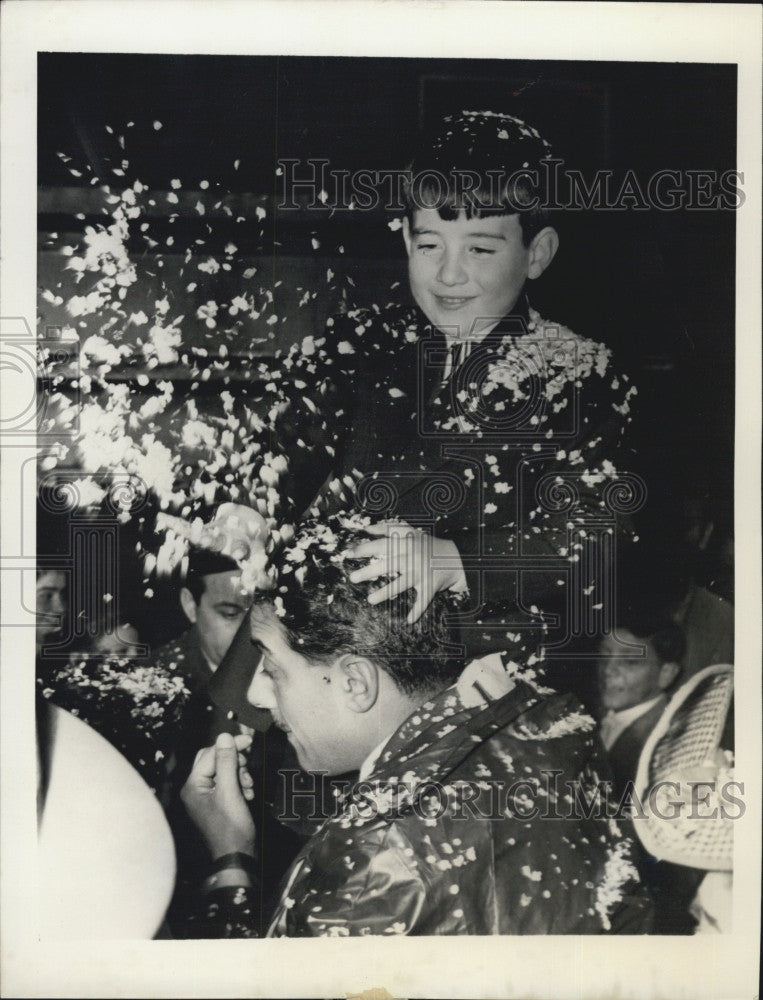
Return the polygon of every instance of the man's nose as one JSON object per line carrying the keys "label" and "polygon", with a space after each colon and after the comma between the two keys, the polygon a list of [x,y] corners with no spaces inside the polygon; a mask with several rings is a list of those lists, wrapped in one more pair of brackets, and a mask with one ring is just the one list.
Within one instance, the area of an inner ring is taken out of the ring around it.
{"label": "man's nose", "polygon": [[459,251],[451,251],[445,250],[438,273],[438,278],[442,284],[450,286],[466,283],[468,277]]}
{"label": "man's nose", "polygon": [[248,702],[256,707],[270,710],[276,707],[276,703],[273,688],[272,681],[264,671],[261,662],[256,669],[246,695]]}
{"label": "man's nose", "polygon": [[62,594],[56,593],[52,596],[50,608],[51,613],[59,616],[64,614],[66,610],[66,603]]}
{"label": "man's nose", "polygon": [[614,658],[607,661],[603,666],[601,670],[601,675],[604,680],[609,681],[618,678],[622,673],[622,664],[617,662]]}

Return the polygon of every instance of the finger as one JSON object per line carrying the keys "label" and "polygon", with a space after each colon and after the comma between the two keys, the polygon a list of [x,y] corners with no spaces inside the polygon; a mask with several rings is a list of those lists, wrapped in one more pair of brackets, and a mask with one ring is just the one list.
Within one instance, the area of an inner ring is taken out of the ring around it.
{"label": "finger", "polygon": [[373,560],[366,565],[352,572],[349,576],[349,580],[354,583],[358,583],[376,579],[382,576],[390,575],[394,572],[388,564],[388,560],[379,558]]}
{"label": "finger", "polygon": [[248,749],[252,742],[252,737],[248,734],[238,734],[233,737],[234,743],[237,750],[242,751]]}
{"label": "finger", "polygon": [[379,575],[389,575],[401,571],[414,562],[416,557],[415,536],[411,534],[403,536],[391,535],[373,542],[365,542],[356,548],[354,558],[371,558],[371,563],[353,572],[350,576],[350,581],[359,582],[361,577],[356,578],[356,574],[368,572],[375,572],[375,576],[363,577],[367,579],[372,579]]}
{"label": "finger", "polygon": [[192,770],[192,774],[195,779],[206,779],[210,781],[215,777],[215,747],[206,747],[198,751],[195,758]]}
{"label": "finger", "polygon": [[404,576],[401,576],[369,594],[368,602],[373,605],[379,604],[383,601],[393,599],[408,590],[413,586],[413,582]]}
{"label": "finger", "polygon": [[223,731],[217,738],[214,750],[216,769],[215,775],[217,786],[223,794],[235,796],[240,793],[238,774],[238,757],[234,737],[229,733]]}
{"label": "finger", "polygon": [[344,554],[346,558],[354,559],[375,558],[383,557],[386,553],[388,544],[385,538],[368,541],[363,541],[353,548],[346,550]]}
{"label": "finger", "polygon": [[247,801],[252,801],[255,797],[254,782],[248,771],[240,768],[238,776],[242,794]]}
{"label": "finger", "polygon": [[393,531],[408,527],[406,522],[392,519],[388,519],[375,524],[371,524],[364,528],[365,532],[372,535],[383,535],[388,534]]}

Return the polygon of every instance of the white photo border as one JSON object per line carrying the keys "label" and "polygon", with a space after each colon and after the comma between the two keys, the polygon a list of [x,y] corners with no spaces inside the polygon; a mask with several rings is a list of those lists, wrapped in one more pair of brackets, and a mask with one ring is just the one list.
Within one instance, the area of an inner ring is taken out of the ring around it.
{"label": "white photo border", "polygon": [[[165,0],[5,0],[2,15],[2,269],[0,334],[11,335],[26,322],[34,332],[36,309],[36,53],[46,51],[492,58],[736,63],[738,67],[738,167],[744,171],[745,204],[738,211],[736,295],[736,472],[735,476],[737,724],[736,776],[745,782],[746,816],[738,824],[735,848],[734,932],[708,941],[701,938],[520,938],[101,942],[40,943],[36,931],[33,662],[32,628],[2,630],[2,962],[3,996],[245,997],[339,997],[383,988],[393,997],[462,997],[645,998],[749,1000],[756,993],[760,903],[761,730],[760,557],[761,293],[760,7],[741,4],[516,3],[475,0],[342,0],[219,0],[214,4]],[[2,570],[18,573],[34,554],[23,494],[17,488],[34,447],[2,438]],[[4,605],[29,595],[3,590]]]}

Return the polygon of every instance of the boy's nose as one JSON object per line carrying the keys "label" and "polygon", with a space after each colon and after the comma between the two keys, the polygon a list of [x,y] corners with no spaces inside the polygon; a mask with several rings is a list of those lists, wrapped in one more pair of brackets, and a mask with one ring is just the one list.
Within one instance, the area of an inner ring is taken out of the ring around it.
{"label": "boy's nose", "polygon": [[438,278],[442,284],[450,286],[464,283],[468,280],[468,276],[464,268],[459,254],[446,252],[443,258],[438,274]]}
{"label": "boy's nose", "polygon": [[255,671],[248,689],[246,697],[250,704],[256,707],[271,710],[276,707],[276,702],[272,682],[260,664]]}

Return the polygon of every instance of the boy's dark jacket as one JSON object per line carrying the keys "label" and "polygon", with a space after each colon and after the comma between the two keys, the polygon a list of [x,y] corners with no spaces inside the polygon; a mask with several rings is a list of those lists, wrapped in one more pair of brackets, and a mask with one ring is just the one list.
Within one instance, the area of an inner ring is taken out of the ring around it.
{"label": "boy's dark jacket", "polygon": [[518,311],[503,319],[444,381],[445,339],[417,308],[389,304],[384,310],[353,310],[331,323],[323,337],[296,347],[281,368],[287,382],[302,387],[284,421],[284,443],[292,467],[282,492],[298,497],[297,508],[324,482],[323,499],[312,508],[322,513],[351,508],[369,514],[375,520],[398,518],[456,544],[466,572],[470,598],[460,625],[468,659],[506,651],[520,663],[537,649],[542,631],[550,626],[542,612],[563,616],[544,641],[562,643],[570,627],[564,612],[573,604],[590,616],[603,597],[590,583],[602,577],[596,559],[612,559],[611,541],[617,534],[622,542],[630,535],[628,514],[643,502],[638,480],[627,473],[632,461],[625,448],[635,387],[615,369],[608,348],[543,319],[523,301]]}
{"label": "boy's dark jacket", "polygon": [[[449,688],[410,716],[386,744],[369,777],[357,785],[301,851],[285,880],[281,897],[267,933],[273,936],[338,936],[374,934],[564,934],[645,933],[650,929],[651,909],[631,861],[632,844],[614,821],[589,810],[589,800],[599,776],[600,749],[590,720],[571,697],[544,693],[519,680],[511,691],[498,701],[466,708],[456,687]],[[254,890],[230,889],[213,893],[206,914],[200,914],[194,933],[200,936],[253,936],[262,930]]]}

